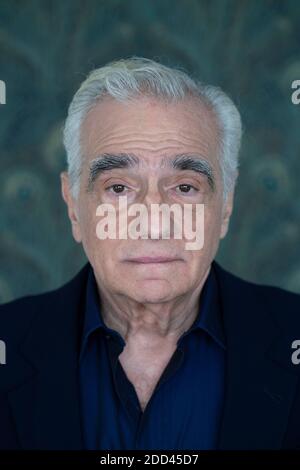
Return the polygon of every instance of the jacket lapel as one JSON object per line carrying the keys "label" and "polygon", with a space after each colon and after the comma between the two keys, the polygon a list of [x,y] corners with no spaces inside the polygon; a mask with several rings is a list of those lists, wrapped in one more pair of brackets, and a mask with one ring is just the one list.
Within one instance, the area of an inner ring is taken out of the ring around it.
{"label": "jacket lapel", "polygon": [[9,368],[21,372],[21,376],[10,377],[12,385],[9,394],[9,399],[18,435],[22,448],[41,449],[83,449],[80,420],[78,373],[77,369],[78,357],[78,346],[82,307],[84,299],[85,286],[89,263],[87,263],[77,275],[65,285],[55,291],[45,294],[49,297],[46,304],[44,296],[39,297],[40,301],[40,309],[36,302],[37,310],[31,328],[14,359],[14,367]]}
{"label": "jacket lapel", "polygon": [[[272,308],[264,297],[265,288],[244,281],[226,271],[214,262],[218,277],[221,294],[224,325],[227,344],[227,360],[225,402],[219,445],[220,449],[278,449],[282,447],[283,440],[287,427],[289,414],[295,394],[299,371],[291,362],[291,348],[292,338],[282,330],[273,313]],[[276,311],[281,308],[276,304]],[[284,310],[284,301],[282,306]]]}

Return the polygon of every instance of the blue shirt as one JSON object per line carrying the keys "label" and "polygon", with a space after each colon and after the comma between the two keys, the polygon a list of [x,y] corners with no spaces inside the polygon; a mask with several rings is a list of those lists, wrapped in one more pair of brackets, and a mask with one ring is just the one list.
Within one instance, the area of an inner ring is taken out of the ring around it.
{"label": "blue shirt", "polygon": [[201,291],[199,312],[192,326],[179,338],[176,349],[160,378],[143,413],[134,386],[128,379],[118,358],[125,345],[125,341],[118,332],[106,326],[101,315],[101,303],[92,266],[88,276],[81,348],[79,362],[82,425],[85,449],[104,450],[178,450],[187,449],[200,450],[217,448],[224,398],[224,374],[226,349],[222,324],[221,309],[217,280],[212,262],[210,272]]}

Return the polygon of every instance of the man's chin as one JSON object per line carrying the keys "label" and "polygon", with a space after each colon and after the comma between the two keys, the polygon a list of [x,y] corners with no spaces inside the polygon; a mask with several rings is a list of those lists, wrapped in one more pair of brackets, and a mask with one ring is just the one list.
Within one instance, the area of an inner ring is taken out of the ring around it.
{"label": "man's chin", "polygon": [[176,297],[176,291],[175,287],[170,284],[170,280],[164,279],[139,279],[136,284],[133,296],[136,301],[143,303],[157,303],[169,301]]}

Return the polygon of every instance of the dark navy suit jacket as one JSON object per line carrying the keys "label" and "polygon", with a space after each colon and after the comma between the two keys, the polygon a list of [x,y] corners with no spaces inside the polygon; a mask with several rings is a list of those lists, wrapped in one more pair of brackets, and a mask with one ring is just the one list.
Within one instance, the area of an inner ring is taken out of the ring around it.
{"label": "dark navy suit jacket", "polygon": [[[0,449],[83,449],[83,438],[80,424],[78,358],[88,267],[88,262],[75,277],[58,289],[37,295],[24,297],[0,306],[0,339],[6,342],[6,365],[0,365]],[[213,261],[219,283],[227,348],[226,364],[225,405],[221,427],[220,449],[300,449],[300,365],[294,365],[290,357],[294,351],[291,347],[293,341],[300,338],[300,296],[282,289],[248,282],[224,270],[217,262]]]}

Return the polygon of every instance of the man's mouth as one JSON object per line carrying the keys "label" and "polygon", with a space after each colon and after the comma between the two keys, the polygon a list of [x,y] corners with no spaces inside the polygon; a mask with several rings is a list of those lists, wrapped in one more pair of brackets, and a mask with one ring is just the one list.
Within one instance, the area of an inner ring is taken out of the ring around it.
{"label": "man's mouth", "polygon": [[132,258],[125,260],[128,262],[139,263],[143,264],[160,263],[169,263],[178,261],[182,261],[182,259],[178,258],[162,256],[143,256],[141,257]]}

